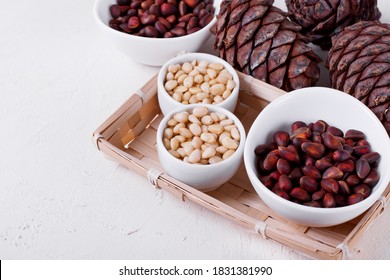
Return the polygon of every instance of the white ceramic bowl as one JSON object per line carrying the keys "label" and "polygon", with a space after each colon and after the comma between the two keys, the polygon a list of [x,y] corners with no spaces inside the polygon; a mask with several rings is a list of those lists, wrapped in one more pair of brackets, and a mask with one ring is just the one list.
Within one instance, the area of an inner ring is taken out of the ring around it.
{"label": "white ceramic bowl", "polygon": [[224,65],[225,69],[227,69],[232,76],[234,81],[236,85],[232,92],[230,96],[222,102],[214,105],[217,106],[222,107],[234,113],[235,106],[236,108],[239,92],[239,79],[237,73],[231,65],[224,60],[216,56],[208,54],[202,53],[184,53],[186,54],[181,54],[167,61],[161,68],[159,72],[157,80],[158,98],[159,104],[162,111],[164,115],[168,114],[171,111],[181,106],[185,111],[187,105],[181,103],[172,98],[165,89],[164,86],[165,77],[166,75],[168,66],[172,64],[182,64],[185,62],[190,62],[194,60],[205,60],[211,63],[220,63]]}
{"label": "white ceramic bowl", "polygon": [[[274,211],[284,217],[299,224],[321,227],[330,226],[343,223],[356,217],[364,212],[378,200],[386,188],[390,180],[390,139],[381,123],[373,113],[362,103],[350,95],[330,88],[313,87],[292,91],[277,99],[268,105],[259,115],[253,124],[248,134],[244,155],[245,166],[251,183],[263,201]],[[373,149],[381,154],[378,170],[380,174],[380,180],[372,191],[371,195],[364,200],[356,204],[337,208],[315,208],[294,203],[278,196],[264,186],[257,177],[254,150],[257,145],[272,142],[272,133],[278,130],[290,131],[290,125],[295,121],[299,120],[309,123],[320,119],[325,120],[328,124],[338,127],[344,131],[351,129],[357,129],[364,132]]]}
{"label": "white ceramic bowl", "polygon": [[[194,188],[205,192],[213,190],[217,188],[230,179],[237,171],[240,165],[242,158],[246,136],[244,127],[235,115],[223,108],[210,105],[196,104],[186,106],[186,110],[179,108],[171,112],[162,119],[157,131],[157,151],[161,165],[167,174],[172,177],[189,185]],[[233,120],[240,133],[240,143],[235,153],[228,158],[215,164],[204,165],[187,163],[172,156],[165,147],[162,140],[164,130],[167,125],[167,121],[172,118],[175,113],[183,111],[192,111],[192,109],[200,106],[204,106],[208,108],[210,112],[219,112],[224,114],[229,118]]]}
{"label": "white ceramic bowl", "polygon": [[[109,10],[110,5],[116,4],[116,0],[96,0],[94,6],[93,11],[95,19],[105,38],[110,41],[123,53],[132,59],[142,64],[157,66],[161,66],[169,59],[183,51],[192,52],[198,51],[200,48],[211,35],[210,29],[216,21],[215,16],[209,24],[197,32],[185,36],[173,38],[149,38],[127,34],[113,29],[108,26],[108,23],[111,18]],[[217,14],[221,0],[214,0],[214,6],[217,8],[215,14]]]}

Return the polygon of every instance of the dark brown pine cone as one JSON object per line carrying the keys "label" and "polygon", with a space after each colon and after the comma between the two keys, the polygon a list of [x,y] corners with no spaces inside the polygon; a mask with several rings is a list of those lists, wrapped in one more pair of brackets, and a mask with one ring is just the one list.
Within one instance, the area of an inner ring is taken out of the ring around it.
{"label": "dark brown pine cone", "polygon": [[286,0],[286,5],[292,20],[302,26],[301,33],[308,37],[310,41],[324,49],[329,49],[331,46],[331,37],[342,30],[345,27],[353,24],[359,21],[374,21],[379,19],[381,15],[377,7],[377,0]]}
{"label": "dark brown pine cone", "polygon": [[285,90],[291,90],[315,85],[319,77],[319,70],[318,63],[320,59],[307,44],[305,38],[299,32],[301,27],[287,19],[287,13],[273,6],[273,0],[224,0],[221,5],[214,31],[216,36],[214,48],[219,51],[219,56],[225,60],[238,70]]}
{"label": "dark brown pine cone", "polygon": [[363,21],[346,28],[341,32],[332,38],[332,47],[330,50],[327,63],[328,65],[332,87],[343,91],[354,96],[370,108],[376,115],[383,124],[390,136],[390,29],[390,25],[371,21]]}

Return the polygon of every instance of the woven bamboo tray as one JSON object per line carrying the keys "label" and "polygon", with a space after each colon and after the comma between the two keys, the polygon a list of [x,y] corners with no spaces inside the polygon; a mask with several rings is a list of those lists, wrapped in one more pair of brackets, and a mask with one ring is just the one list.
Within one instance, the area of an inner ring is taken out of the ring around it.
{"label": "woven bamboo tray", "polygon": [[[384,208],[390,197],[390,184],[387,188],[383,196],[368,210],[358,217],[346,223],[332,227],[322,228],[307,227],[289,222],[276,214],[264,204],[254,190],[247,176],[243,163],[233,178],[216,190],[207,193],[203,193],[165,174],[159,163],[156,148],[156,130],[163,116],[159,108],[157,97],[157,78],[155,76],[134,94],[93,133],[94,140],[98,149],[121,164],[147,178],[157,187],[172,193],[183,201],[189,200],[209,209],[214,212],[256,232],[262,237],[276,241],[312,258],[319,259],[339,259],[348,257],[349,248],[354,248],[354,244],[378,216],[383,212]],[[242,122],[247,132],[260,111],[270,102],[279,96],[283,95],[284,91],[240,73],[239,74],[241,86],[239,100],[235,113]]]}

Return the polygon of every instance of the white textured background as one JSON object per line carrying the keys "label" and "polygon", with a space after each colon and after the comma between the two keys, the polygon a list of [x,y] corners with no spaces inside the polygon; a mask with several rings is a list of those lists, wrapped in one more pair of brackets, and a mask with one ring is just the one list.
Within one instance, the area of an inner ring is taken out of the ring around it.
{"label": "white textured background", "polygon": [[[153,188],[147,180],[103,157],[92,144],[91,134],[104,120],[126,100],[131,92],[145,83],[158,69],[137,64],[129,60],[102,38],[92,16],[93,0],[75,1],[20,0],[16,1],[1,1],[0,18],[0,241],[0,259],[299,259],[304,258],[286,247],[272,241],[264,240],[258,235],[243,228],[192,203],[183,203],[170,194]],[[352,258],[365,259],[390,259],[390,245],[388,240],[390,231],[390,212],[388,208],[362,237],[356,246],[362,249],[361,254],[353,254]],[[390,22],[390,9],[385,0],[378,0],[384,22]],[[284,7],[284,1],[275,1],[277,6]]]}

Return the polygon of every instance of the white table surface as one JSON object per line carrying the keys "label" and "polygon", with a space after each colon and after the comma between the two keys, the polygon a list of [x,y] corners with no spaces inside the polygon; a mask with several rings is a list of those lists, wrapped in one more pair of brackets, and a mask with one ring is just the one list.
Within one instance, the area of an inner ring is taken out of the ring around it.
{"label": "white table surface", "polygon": [[[304,259],[305,257],[278,243],[270,241],[191,202],[184,203],[169,193],[156,189],[144,178],[106,158],[93,145],[91,139],[92,132],[129,97],[131,93],[145,83],[159,68],[139,65],[127,58],[102,37],[92,15],[93,0],[75,1],[20,0],[16,1],[2,1],[0,14],[0,259]],[[362,251],[351,255],[355,259],[390,259],[390,212],[388,208],[364,234],[356,246]],[[378,0],[383,22],[390,22],[390,9],[385,0]],[[274,1],[277,6],[284,7],[284,1]],[[203,51],[209,51],[210,41]]]}

